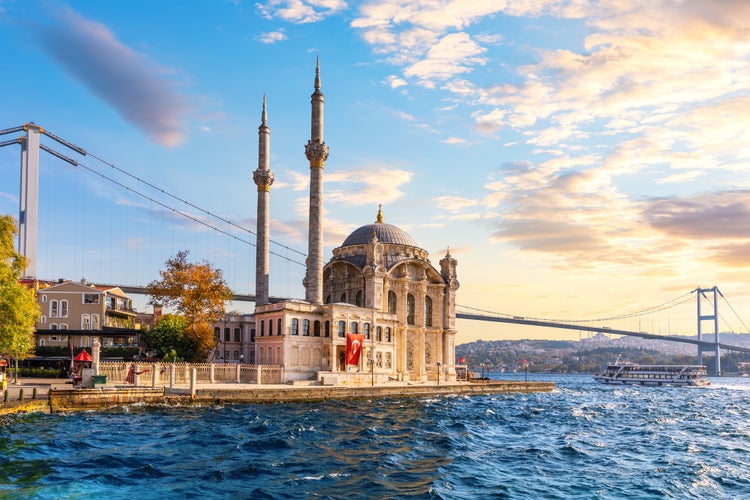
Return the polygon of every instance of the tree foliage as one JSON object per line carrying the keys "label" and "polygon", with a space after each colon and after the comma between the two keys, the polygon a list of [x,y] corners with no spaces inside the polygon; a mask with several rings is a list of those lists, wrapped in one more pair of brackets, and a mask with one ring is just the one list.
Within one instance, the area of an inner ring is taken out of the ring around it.
{"label": "tree foliage", "polygon": [[0,353],[5,353],[17,359],[33,354],[34,344],[34,326],[40,314],[39,308],[35,298],[35,291],[26,287],[18,281],[25,266],[25,258],[16,252],[14,248],[14,236],[16,232],[15,220],[9,215],[0,216]]}
{"label": "tree foliage", "polygon": [[177,311],[186,321],[185,335],[193,343],[196,351],[192,358],[197,360],[206,356],[215,346],[216,341],[212,332],[211,323],[224,315],[226,310],[226,302],[232,298],[232,291],[227,285],[220,270],[214,268],[209,262],[193,263],[188,261],[188,251],[181,251],[174,257],[166,261],[164,270],[160,271],[161,279],[152,281],[148,286],[151,304],[159,304]]}
{"label": "tree foliage", "polygon": [[187,335],[188,325],[186,320],[183,316],[167,314],[155,325],[153,329],[143,334],[143,337],[148,347],[155,350],[157,357],[166,361],[171,361],[194,360],[198,350],[192,338]]}

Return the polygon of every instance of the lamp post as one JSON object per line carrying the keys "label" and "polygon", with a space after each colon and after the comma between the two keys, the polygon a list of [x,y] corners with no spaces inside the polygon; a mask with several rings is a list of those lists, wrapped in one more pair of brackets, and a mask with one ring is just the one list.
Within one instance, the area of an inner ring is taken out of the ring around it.
{"label": "lamp post", "polygon": [[437,384],[439,387],[440,377],[441,361],[440,363],[438,360],[437,365]]}
{"label": "lamp post", "polygon": [[369,357],[368,360],[371,366],[371,386],[375,387],[374,386],[374,359],[371,357]]}

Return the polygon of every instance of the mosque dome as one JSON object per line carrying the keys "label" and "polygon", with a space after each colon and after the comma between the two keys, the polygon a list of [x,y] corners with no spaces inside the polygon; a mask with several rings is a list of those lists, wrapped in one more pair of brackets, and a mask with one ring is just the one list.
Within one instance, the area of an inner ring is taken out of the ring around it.
{"label": "mosque dome", "polygon": [[402,245],[416,247],[418,246],[414,239],[403,230],[393,225],[382,222],[382,211],[379,209],[376,222],[362,226],[353,231],[342,243],[341,247],[368,244],[371,240],[374,233],[380,243]]}

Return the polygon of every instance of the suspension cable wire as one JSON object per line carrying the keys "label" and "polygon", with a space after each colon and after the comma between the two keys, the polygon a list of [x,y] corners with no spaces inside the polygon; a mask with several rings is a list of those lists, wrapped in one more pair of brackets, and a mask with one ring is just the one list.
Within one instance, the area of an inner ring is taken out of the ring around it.
{"label": "suspension cable wire", "polygon": [[723,299],[726,304],[735,315],[744,329],[744,332],[749,333],[750,333],[750,330],[739,315],[732,306],[723,294],[722,293],[722,297]]}
{"label": "suspension cable wire", "polygon": [[[735,315],[745,329],[746,332],[750,331],[739,316],[731,305],[721,291],[717,287],[717,291],[720,297],[724,299],[725,302],[729,307]],[[729,329],[730,333],[737,333],[727,319],[719,312],[718,316],[726,326]],[[708,295],[703,295],[703,296],[709,304],[716,309],[717,309]]]}
{"label": "suspension cable wire", "polygon": [[[563,323],[589,323],[627,319],[665,310],[683,304],[692,300],[692,291],[666,302],[640,311],[615,316],[593,319],[553,319],[534,317],[522,317],[525,319],[540,321]],[[485,315],[493,315],[498,317],[517,318],[519,316],[480,309],[461,305],[456,306],[469,310],[485,313]]]}
{"label": "suspension cable wire", "polygon": [[[192,215],[175,208],[157,200],[118,181],[101,173],[94,169],[80,162],[76,162],[79,166],[92,173],[101,177],[106,180],[151,202],[173,212],[178,215],[184,217],[208,228],[223,234],[229,237],[254,247],[257,245],[248,240],[239,237],[204,221]],[[269,251],[270,254],[301,266],[305,266],[305,264],[275,252]],[[182,200],[183,202],[192,207],[198,208],[186,201]],[[226,221],[231,225],[239,227],[230,222]]]}
{"label": "suspension cable wire", "polygon": [[[147,186],[160,192],[165,195],[183,203],[209,216],[219,220],[231,226],[256,236],[254,231],[248,229],[200,207],[162,189],[147,181],[136,176],[90,152],[87,152],[88,155],[117,171]],[[269,239],[269,242],[281,247],[287,250],[298,254],[306,258],[306,254],[288,246]]]}

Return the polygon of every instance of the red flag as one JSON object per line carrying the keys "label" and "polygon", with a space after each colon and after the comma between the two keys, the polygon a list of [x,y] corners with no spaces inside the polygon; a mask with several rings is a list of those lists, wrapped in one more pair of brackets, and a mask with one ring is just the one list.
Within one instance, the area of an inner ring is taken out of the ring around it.
{"label": "red flag", "polygon": [[357,334],[347,333],[346,356],[346,365],[358,365],[359,363],[360,356],[362,345],[364,338],[364,334]]}

